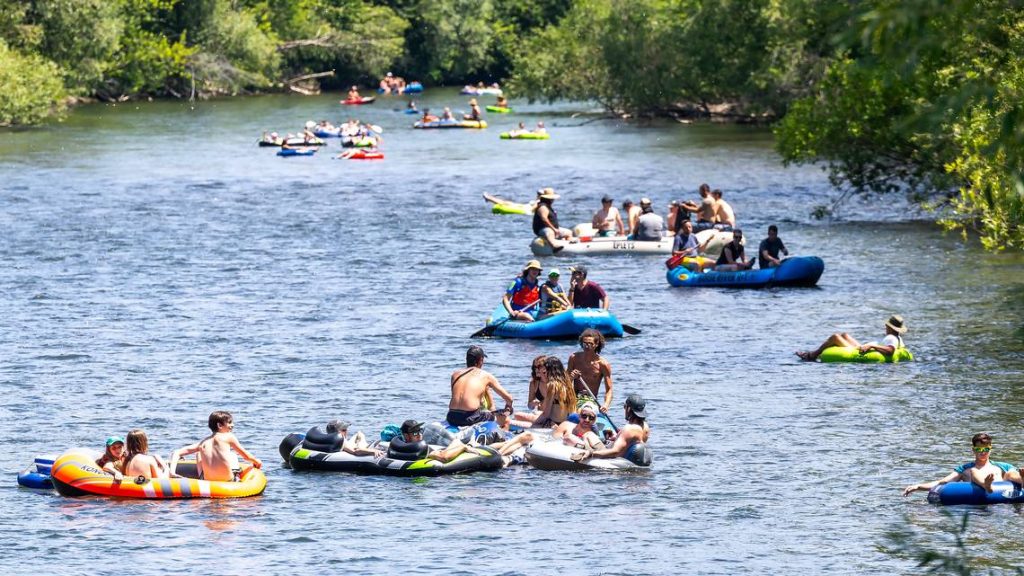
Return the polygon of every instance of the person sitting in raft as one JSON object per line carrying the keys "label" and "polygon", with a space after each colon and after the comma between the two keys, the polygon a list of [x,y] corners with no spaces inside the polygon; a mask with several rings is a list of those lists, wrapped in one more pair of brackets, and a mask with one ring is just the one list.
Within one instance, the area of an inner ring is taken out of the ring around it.
{"label": "person sitting in raft", "polygon": [[974,461],[956,466],[952,472],[938,480],[917,484],[910,485],[904,488],[902,495],[907,496],[916,491],[928,491],[936,486],[956,481],[971,482],[980,486],[985,489],[988,494],[993,492],[992,483],[1003,480],[1022,484],[1022,470],[1007,463],[989,460],[992,448],[992,438],[986,433],[977,433],[972,438],[972,450],[974,454]]}
{"label": "person sitting in raft", "polygon": [[734,228],[736,224],[734,212],[730,204],[722,198],[722,190],[716,189],[711,193],[716,205],[716,219],[715,228],[721,230],[730,230]]}
{"label": "person sitting in raft", "polygon": [[496,421],[506,440],[487,444],[492,448],[499,451],[502,457],[504,467],[513,464],[522,464],[526,462],[524,454],[519,453],[535,439],[534,435],[528,431],[517,434],[511,433],[512,413],[509,407],[496,412]]}
{"label": "person sitting in raft", "polygon": [[[684,258],[692,258],[696,259],[704,254],[709,244],[713,239],[714,235],[709,235],[706,241],[702,244],[698,244],[696,236],[693,232],[693,224],[689,219],[682,223],[682,229],[676,234],[673,244],[671,262],[682,262]],[[702,271],[706,269],[715,267],[715,261],[709,258],[701,258],[697,260],[692,260],[684,265],[694,271]]]}
{"label": "person sitting in raft", "polygon": [[583,403],[577,411],[579,415],[579,422],[577,423],[567,420],[558,425],[552,434],[552,439],[561,439],[564,444],[574,448],[587,449],[594,449],[603,448],[604,445],[594,429],[598,412],[598,406],[593,402],[588,401]]}
{"label": "person sitting in raft", "polygon": [[445,107],[441,116],[441,120],[446,121],[454,121],[455,119],[449,107]]}
{"label": "person sitting in raft", "polygon": [[[449,462],[465,452],[477,453],[475,450],[458,440],[455,440],[446,447],[442,449],[430,450],[427,454],[426,458],[436,460],[442,462]],[[423,429],[426,423],[410,419],[403,422],[400,429],[404,443],[409,444],[415,444],[423,442]]]}
{"label": "person sitting in raft", "polygon": [[423,110],[423,114],[420,120],[423,123],[427,123],[436,122],[440,120],[437,116],[430,114],[430,109],[428,108]]}
{"label": "person sitting in raft", "polygon": [[562,286],[559,284],[560,272],[558,269],[552,269],[548,275],[548,280],[539,286],[540,300],[538,320],[563,312],[569,309],[571,305]]}
{"label": "person sitting in raft", "polygon": [[621,428],[609,448],[589,449],[571,456],[572,461],[581,462],[591,458],[610,458],[623,457],[639,465],[650,465],[650,454],[645,447],[649,437],[649,428],[646,422],[646,401],[638,394],[631,394],[627,397],[624,407],[624,413],[627,424]]}
{"label": "person sitting in raft", "polygon": [[505,390],[494,376],[483,369],[485,354],[480,346],[469,346],[466,355],[466,369],[453,371],[450,380],[452,394],[446,419],[448,424],[459,427],[470,426],[483,422],[494,420],[494,413],[487,407],[483,406],[484,398],[492,391],[504,399],[507,408],[513,405],[513,397]]}
{"label": "person sitting in raft", "polygon": [[353,85],[349,90],[347,94],[347,100],[351,101],[362,100],[358,90],[357,86]]}
{"label": "person sitting in raft", "polygon": [[636,224],[641,212],[640,208],[634,204],[631,200],[628,199],[623,201],[622,206],[623,211],[625,214],[624,227],[624,231],[627,236],[630,236],[634,234],[636,230]]}
{"label": "person sitting in raft", "polygon": [[476,99],[469,99],[470,113],[468,114],[464,114],[463,117],[466,120],[474,121],[478,121],[482,120],[482,113]]}
{"label": "person sitting in raft", "polygon": [[504,108],[508,108],[508,103],[507,98],[502,95],[497,96],[496,105],[498,107]]}
{"label": "person sitting in raft", "polygon": [[126,456],[125,451],[125,441],[120,437],[107,437],[104,454],[100,458],[96,460],[96,466],[108,473],[114,476],[115,480],[119,481],[123,479],[124,465]]}
{"label": "person sitting in raft", "polygon": [[535,318],[529,311],[540,303],[540,293],[538,278],[542,270],[538,260],[531,260],[524,267],[521,275],[517,277],[507,289],[502,301],[504,307],[512,319],[531,323]]}
{"label": "person sitting in raft", "polygon": [[553,206],[553,201],[559,197],[551,187],[538,190],[537,196],[539,203],[534,213],[532,227],[535,235],[546,240],[552,249],[556,253],[562,250],[567,243],[562,240],[575,241],[571,231],[559,226],[558,218]]}
{"label": "person sitting in raft", "polygon": [[519,122],[518,126],[514,129],[509,131],[510,137],[516,137],[529,132],[525,127],[525,122]]}
{"label": "person sitting in raft", "polygon": [[718,206],[711,194],[711,190],[708,184],[702,183],[699,187],[699,193],[701,200],[696,209],[697,222],[694,229],[698,232],[713,228],[717,220],[717,210]]}
{"label": "person sitting in raft", "polygon": [[588,269],[582,265],[569,268],[571,275],[571,282],[569,300],[573,308],[598,308],[607,310],[610,305],[610,298],[600,285],[587,279]]}
{"label": "person sitting in raft", "polygon": [[562,363],[557,357],[547,356],[544,361],[539,373],[547,390],[547,395],[541,408],[541,412],[536,418],[532,427],[537,428],[553,427],[564,422],[575,409],[577,401],[577,396]]}
{"label": "person sitting in raft", "polygon": [[578,342],[582,350],[574,353],[569,358],[567,364],[568,374],[574,384],[574,389],[578,395],[588,395],[597,400],[603,381],[605,392],[600,407],[600,412],[607,413],[613,399],[612,368],[608,360],[599,356],[605,345],[605,337],[597,330],[588,328],[581,333]]}
{"label": "person sitting in raft", "polygon": [[158,478],[167,478],[172,476],[163,460],[157,455],[148,455],[148,439],[144,431],[140,429],[134,429],[129,432],[126,438],[126,453],[124,463],[124,475],[129,477]]}
{"label": "person sitting in raft", "polygon": [[778,266],[781,264],[780,253],[789,256],[789,253],[783,242],[778,236],[778,230],[777,226],[773,224],[768,226],[768,234],[767,238],[761,241],[758,250],[758,256],[759,268],[764,269]]}
{"label": "person sitting in raft", "polygon": [[267,132],[263,132],[262,139],[265,142],[280,145],[282,142],[278,133],[276,132],[271,132],[268,136]]}
{"label": "person sitting in raft", "polygon": [[325,431],[329,434],[339,434],[343,439],[341,451],[358,456],[373,456],[380,459],[385,453],[379,448],[372,448],[368,443],[363,432],[357,432],[353,438],[348,438],[348,430],[351,424],[350,422],[339,419],[332,419],[325,427]]}
{"label": "person sitting in raft", "polygon": [[881,343],[872,342],[862,345],[848,333],[835,333],[829,336],[823,344],[813,351],[799,351],[794,353],[803,361],[815,361],[826,348],[833,347],[853,347],[858,348],[860,353],[864,354],[873,350],[877,351],[886,356],[890,356],[895,353],[897,349],[905,348],[902,337],[908,330],[901,315],[892,315],[885,323],[885,336]]}
{"label": "person sitting in raft", "polygon": [[640,204],[641,213],[637,220],[636,226],[633,234],[633,238],[638,241],[660,241],[664,233],[665,224],[662,217],[653,212],[651,200],[647,198],[642,198]]}
{"label": "person sitting in raft", "polygon": [[413,111],[417,111],[417,106],[415,101],[414,100],[410,100],[407,104],[407,110]]}
{"label": "person sitting in raft", "polygon": [[262,468],[262,462],[243,448],[233,432],[234,426],[232,414],[225,411],[213,411],[208,418],[208,426],[212,433],[197,443],[175,450],[171,456],[170,473],[174,474],[178,460],[181,456],[197,453],[197,469],[200,479],[211,481],[237,481],[242,470],[235,452],[252,462],[253,467]]}
{"label": "person sitting in raft", "polygon": [[747,262],[744,249],[742,242],[743,232],[739,229],[733,229],[733,239],[723,248],[722,252],[716,262],[715,270],[721,272],[733,272],[747,270],[752,268],[756,261],[753,257]]}
{"label": "person sitting in raft", "polygon": [[542,135],[547,133],[544,122],[542,121],[538,121],[536,127],[533,132],[538,135]]}
{"label": "person sitting in raft", "polygon": [[548,395],[546,381],[540,377],[540,371],[542,370],[546,355],[539,355],[532,360],[531,369],[531,375],[528,390],[528,396],[527,406],[530,412],[518,412],[513,414],[512,418],[522,427],[526,427],[533,423],[538,417],[545,398]]}
{"label": "person sitting in raft", "polygon": [[604,195],[601,200],[602,208],[595,213],[592,218],[592,226],[597,232],[597,236],[601,237],[614,236],[616,235],[621,236],[625,235],[625,228],[620,214],[618,210],[614,205],[614,201],[609,195]]}

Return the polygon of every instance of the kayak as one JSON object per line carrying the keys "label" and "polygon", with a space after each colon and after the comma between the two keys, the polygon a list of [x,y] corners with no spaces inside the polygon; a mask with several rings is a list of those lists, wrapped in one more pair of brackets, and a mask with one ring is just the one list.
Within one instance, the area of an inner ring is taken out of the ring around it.
{"label": "kayak", "polygon": [[500,139],[525,140],[546,140],[550,138],[550,136],[547,132],[541,133],[529,132],[513,134],[509,132],[500,133]]}
{"label": "kayak", "polygon": [[384,159],[384,155],[382,152],[374,150],[358,149],[354,149],[343,152],[339,157],[340,159],[353,160],[380,160]]}
{"label": "kayak", "polygon": [[489,105],[484,108],[489,112],[504,114],[513,112],[512,108],[508,107],[499,106],[493,105]]}
{"label": "kayak", "polygon": [[288,453],[287,461],[294,470],[310,470],[344,472],[372,475],[403,476],[435,476],[484,471],[498,471],[503,464],[500,452],[485,446],[474,447],[481,453],[467,451],[446,463],[426,458],[427,451],[442,448],[438,446],[430,446],[425,442],[407,443],[399,436],[386,443],[376,445],[386,452],[380,459],[373,456],[357,456],[341,451],[338,442],[329,448],[320,442],[311,443],[306,439],[313,435],[318,440],[330,435],[315,427],[305,435],[295,433],[286,436],[278,449],[283,455],[288,447],[293,446]]}
{"label": "kayak", "polygon": [[596,329],[606,337],[622,337],[624,333],[623,326],[615,316],[607,310],[586,308],[572,309],[532,322],[509,320],[509,316],[503,305],[499,304],[492,313],[486,324],[489,327],[494,327],[490,335],[496,337],[558,340],[563,339],[575,339],[587,328]]}
{"label": "kayak", "polygon": [[317,150],[316,148],[283,148],[277,152],[277,155],[282,157],[301,156],[313,156]]}
{"label": "kayak", "polygon": [[535,441],[526,449],[526,459],[530,465],[540,470],[557,471],[606,470],[642,470],[650,468],[651,456],[649,447],[642,443],[638,444],[633,450],[635,462],[624,457],[608,458],[592,458],[579,462],[574,462],[570,457],[583,450],[565,445],[561,439],[551,439],[544,441]]}
{"label": "kayak", "polygon": [[487,122],[482,120],[481,121],[463,120],[439,120],[425,123],[421,121],[414,123],[413,128],[420,129],[450,129],[459,128],[480,129],[487,128]]}
{"label": "kayak", "polygon": [[371,104],[375,101],[376,97],[372,96],[367,96],[356,99],[347,99],[339,101],[342,105],[360,105]]}
{"label": "kayak", "polygon": [[20,487],[26,488],[32,490],[39,490],[50,491],[54,489],[51,477],[51,472],[53,464],[57,457],[50,455],[35,457],[33,463],[26,469],[17,475],[17,482]]}
{"label": "kayak", "polygon": [[470,87],[464,87],[460,92],[461,95],[492,95],[499,96],[503,94],[502,89],[493,87],[478,88]]}
{"label": "kayak", "polygon": [[893,355],[887,356],[875,350],[862,354],[857,347],[829,347],[822,351],[818,358],[821,362],[832,363],[848,362],[865,363],[895,363],[903,361],[913,361],[913,354],[906,348],[900,348],[895,351]]}
{"label": "kayak", "polygon": [[[579,238],[578,242],[566,244],[557,255],[598,255],[621,254],[671,254],[675,236],[664,236],[658,241],[644,241],[632,240],[625,236],[595,236],[592,226],[580,224],[576,227],[575,232]],[[713,235],[706,251],[706,257],[717,258],[725,244],[732,240],[732,233],[713,230],[707,230],[695,234],[699,244],[704,242]],[[549,256],[555,254],[545,239],[537,237],[531,243],[530,248],[535,256]]]}
{"label": "kayak", "polygon": [[1021,486],[1008,481],[992,482],[993,491],[989,493],[982,487],[972,482],[952,482],[936,486],[929,491],[927,498],[929,503],[947,505],[979,505],[1005,503],[1024,503],[1024,491]]}
{"label": "kayak", "polygon": [[286,143],[292,146],[321,146],[326,145],[325,141],[319,138],[312,139],[308,142],[300,137],[298,138],[291,138],[286,141],[284,139],[268,140],[261,140],[257,142],[260,147],[280,147]]}
{"label": "kayak", "polygon": [[112,475],[104,473],[95,466],[96,457],[90,451],[77,449],[62,454],[53,464],[52,479],[58,493],[64,496],[94,495],[123,498],[160,499],[205,498],[235,498],[255,496],[263,493],[266,486],[266,478],[262,471],[252,466],[245,467],[241,472],[239,481],[209,481],[196,479],[197,466],[178,464],[178,473],[187,477],[154,479],[142,478],[126,478],[118,483]]}
{"label": "kayak", "polygon": [[712,287],[757,288],[781,286],[814,286],[824,271],[824,262],[817,256],[785,258],[778,267],[763,269],[756,269],[731,272],[718,272],[712,271],[696,272],[684,266],[679,266],[667,272],[666,277],[669,284],[678,287]]}

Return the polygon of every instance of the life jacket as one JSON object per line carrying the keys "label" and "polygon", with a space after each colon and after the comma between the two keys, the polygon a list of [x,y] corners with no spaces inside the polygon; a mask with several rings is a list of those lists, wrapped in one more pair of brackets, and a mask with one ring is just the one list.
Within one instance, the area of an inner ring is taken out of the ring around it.
{"label": "life jacket", "polygon": [[[547,292],[543,290],[540,290],[540,309],[544,314],[548,314],[562,310],[564,308],[561,302],[549,296]],[[547,286],[550,291],[557,294],[565,294],[563,287],[559,284],[553,285],[545,282],[544,286]]]}
{"label": "life jacket", "polygon": [[539,284],[529,285],[523,277],[517,280],[519,288],[512,296],[510,300],[513,308],[517,310],[522,309],[531,304],[535,303],[540,297]]}
{"label": "life jacket", "polygon": [[[541,218],[539,211],[540,206],[539,204],[534,213],[533,220],[533,230],[536,236],[541,236],[541,229],[548,227]],[[547,204],[549,211],[548,220],[555,229],[556,233],[559,226],[557,215],[553,207],[549,204]]]}

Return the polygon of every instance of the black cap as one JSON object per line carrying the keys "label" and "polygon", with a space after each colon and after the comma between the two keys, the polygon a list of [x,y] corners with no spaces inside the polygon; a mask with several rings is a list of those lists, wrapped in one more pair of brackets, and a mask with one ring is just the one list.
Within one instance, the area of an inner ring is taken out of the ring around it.
{"label": "black cap", "polygon": [[606,195],[604,195],[601,200],[602,204],[603,203],[613,202],[613,200],[610,196]]}
{"label": "black cap", "polygon": [[401,432],[404,434],[410,434],[414,433],[419,432],[423,429],[425,423],[417,421],[413,419],[410,419],[403,422],[401,426]]}
{"label": "black cap", "polygon": [[645,410],[646,406],[646,401],[638,394],[629,394],[626,400],[625,404],[635,416],[646,419],[647,415]]}
{"label": "black cap", "polygon": [[577,265],[569,268],[570,272],[575,273],[579,273],[583,278],[587,277],[588,271],[585,265]]}
{"label": "black cap", "polygon": [[466,353],[467,365],[475,365],[480,359],[488,357],[486,354],[480,346],[474,345],[468,348]]}

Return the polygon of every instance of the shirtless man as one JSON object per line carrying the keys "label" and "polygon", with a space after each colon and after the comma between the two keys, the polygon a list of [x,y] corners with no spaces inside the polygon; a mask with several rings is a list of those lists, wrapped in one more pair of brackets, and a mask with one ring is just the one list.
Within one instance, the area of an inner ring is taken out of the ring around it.
{"label": "shirtless man", "polygon": [[173,476],[179,458],[184,455],[198,453],[197,459],[200,478],[209,481],[229,481],[238,479],[238,474],[241,470],[237,457],[232,450],[251,462],[255,468],[262,468],[262,462],[243,448],[233,433],[234,424],[232,415],[225,411],[215,411],[209,415],[208,425],[213,434],[194,444],[176,450],[171,454],[170,471]]}
{"label": "shirtless man", "polygon": [[624,413],[627,424],[621,428],[609,448],[589,449],[572,455],[571,460],[578,462],[592,458],[610,458],[623,457],[640,466],[650,466],[651,454],[645,443],[649,440],[649,428],[646,422],[646,401],[638,394],[630,394],[624,405]]}
{"label": "shirtless man", "polygon": [[903,496],[907,496],[916,491],[927,491],[938,485],[956,481],[971,482],[980,486],[989,493],[993,492],[992,482],[1003,480],[1019,483],[1023,482],[1020,468],[1015,469],[1012,465],[1002,462],[991,461],[992,439],[987,433],[977,433],[972,438],[972,450],[974,454],[974,461],[959,465],[953,471],[941,479],[929,482],[907,486],[903,491]]}
{"label": "shirtless man", "polygon": [[710,187],[705,182],[699,186],[699,193],[701,197],[701,201],[696,212],[697,216],[697,226],[694,228],[698,231],[711,228],[717,220],[717,205],[710,192]]}
{"label": "shirtless man", "polygon": [[602,208],[595,213],[592,219],[592,227],[598,232],[598,236],[609,236],[616,235],[621,236],[625,235],[625,230],[623,222],[618,210],[614,205],[613,199],[607,195],[601,198]]}
{"label": "shirtless man", "polygon": [[631,235],[636,232],[637,222],[641,213],[641,209],[630,200],[626,199],[622,204],[622,208],[625,213],[625,231],[626,235]]}
{"label": "shirtless man", "polygon": [[588,449],[597,449],[605,447],[594,429],[597,417],[597,407],[595,403],[587,401],[577,411],[579,415],[579,422],[575,423],[569,420],[562,422],[552,433],[552,439],[561,439],[564,444],[575,448]]}
{"label": "shirtless man", "polygon": [[450,425],[461,427],[474,425],[481,422],[495,420],[495,414],[482,406],[484,399],[491,390],[504,399],[506,409],[512,406],[513,398],[500,384],[494,376],[482,368],[486,355],[480,346],[470,346],[466,355],[466,369],[453,372],[451,376],[452,397],[446,419]]}
{"label": "shirtless man", "polygon": [[736,226],[736,220],[731,205],[722,198],[722,192],[719,188],[712,192],[716,207],[717,218],[716,223],[733,228]]}
{"label": "shirtless man", "polygon": [[597,399],[602,380],[605,385],[605,392],[603,401],[600,407],[601,412],[606,413],[611,404],[613,396],[612,371],[610,363],[599,355],[605,344],[604,336],[597,330],[588,328],[582,332],[578,340],[582,351],[573,353],[568,359],[567,370],[577,392],[587,393]]}

